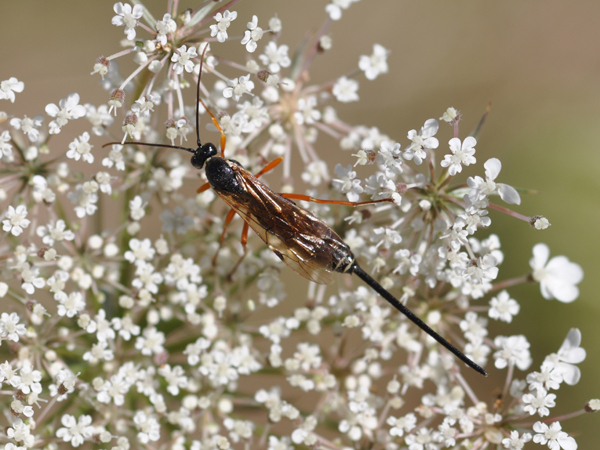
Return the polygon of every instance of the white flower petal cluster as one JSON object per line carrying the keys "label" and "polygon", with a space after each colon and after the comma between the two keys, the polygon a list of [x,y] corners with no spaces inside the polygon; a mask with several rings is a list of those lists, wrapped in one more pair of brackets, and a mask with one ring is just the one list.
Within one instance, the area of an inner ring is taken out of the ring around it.
{"label": "white flower petal cluster", "polygon": [[13,104],[16,98],[15,93],[19,93],[23,92],[24,88],[24,82],[20,81],[16,77],[11,77],[7,80],[3,80],[0,84],[0,99],[5,99],[11,101]]}
{"label": "white flower petal cluster", "polygon": [[[3,239],[0,248],[0,343],[13,355],[0,363],[3,416],[7,418],[2,444],[9,450],[64,444],[126,450],[139,447],[223,450],[260,447],[276,450],[309,447],[439,450],[443,448],[501,448],[521,450],[531,441],[558,450],[574,450],[578,444],[562,428],[563,418],[579,415],[577,411],[558,417],[559,389],[579,383],[585,354],[579,329],[570,330],[562,345],[533,370],[530,343],[513,319],[521,310],[511,286],[536,280],[544,297],[568,303],[578,298],[582,267],[563,256],[552,257],[545,243],[534,246],[530,272],[508,279],[504,275],[505,256],[489,210],[507,214],[543,231],[550,224],[542,215],[525,216],[527,205],[513,211],[493,203],[493,194],[515,207],[522,202],[517,188],[498,182],[502,166],[496,157],[478,165],[474,148],[485,150],[486,142],[463,134],[460,111],[448,107],[438,120],[431,119],[409,132],[346,123],[340,103],[359,102],[357,74],[373,80],[388,72],[389,51],[376,43],[370,55],[357,55],[359,70],[345,75],[332,66],[327,81],[314,76],[313,63],[326,60],[334,35],[326,29],[356,0],[331,0],[321,12],[328,24],[296,46],[284,43],[284,28],[278,16],[260,20],[253,13],[245,28],[234,30],[237,13],[216,1],[182,12],[179,2],[170,2],[168,11],[151,11],[139,1],[114,4],[112,23],[125,28],[124,48],[95,60],[94,68],[111,97],[106,105],[81,104],[77,93],[46,107],[49,123],[32,114],[0,113],[0,192]],[[473,361],[491,372],[506,370],[502,386],[485,387],[502,393],[502,399],[479,397],[482,379],[418,328],[380,295],[385,290]],[[0,99],[15,101],[25,84],[12,77],[0,83]],[[85,116],[81,130],[67,137],[63,148],[54,137],[69,121]],[[304,282],[294,271],[309,279],[345,268],[333,287]],[[352,285],[351,276],[360,265],[379,284]],[[503,321],[510,332],[498,337],[489,319]],[[600,411],[600,400],[589,400],[582,412]],[[441,138],[449,141],[449,151],[437,151]],[[107,147],[98,166],[97,146]],[[244,46],[224,44],[233,35]],[[113,111],[126,118],[116,127]],[[232,48],[248,57],[230,56]],[[310,215],[293,207],[310,208]]]}
{"label": "white flower petal cluster", "polygon": [[379,44],[374,44],[373,48],[373,52],[371,56],[363,55],[361,56],[359,62],[359,68],[365,73],[365,77],[369,80],[374,80],[381,74],[387,73],[389,69],[387,62],[389,51]]}
{"label": "white flower petal cluster", "polygon": [[19,236],[23,231],[31,222],[27,217],[28,213],[26,205],[18,205],[16,208],[9,206],[5,216],[7,218],[3,220],[3,230],[10,233],[15,236]]}
{"label": "white flower petal cluster", "polygon": [[258,26],[258,17],[255,15],[253,15],[252,21],[247,23],[247,28],[248,28],[245,32],[244,37],[241,42],[241,44],[246,46],[246,50],[250,53],[253,53],[257,48],[257,43],[263,36],[264,32],[262,28]]}
{"label": "white flower petal cluster", "polygon": [[124,32],[128,40],[134,40],[136,36],[136,32],[135,28],[138,24],[138,20],[142,17],[144,8],[140,3],[133,6],[133,7],[127,3],[119,2],[115,3],[113,8],[116,15],[112,18],[111,23],[116,26],[124,26],[125,28]]}
{"label": "white flower petal cluster", "polygon": [[49,134],[56,134],[60,133],[62,128],[71,120],[77,119],[86,115],[86,110],[85,106],[79,104],[80,98],[77,93],[72,93],[65,99],[60,100],[59,105],[52,103],[47,105],[45,109],[46,113],[51,117],[56,118],[49,123]]}
{"label": "white flower petal cluster", "polygon": [[233,12],[227,10],[222,15],[219,11],[214,17],[214,19],[218,23],[210,26],[211,34],[212,38],[216,36],[218,42],[222,43],[226,41],[228,37],[227,31],[232,22],[237,18],[237,12],[233,11]]}
{"label": "white flower petal cluster", "polygon": [[530,261],[530,265],[533,271],[532,275],[535,281],[539,282],[542,296],[547,299],[556,299],[565,303],[569,303],[575,300],[579,294],[579,290],[577,286],[583,279],[583,270],[578,264],[571,262],[566,256],[559,256],[549,259],[550,253],[549,247],[546,244],[541,243],[534,245],[533,252],[533,257]]}

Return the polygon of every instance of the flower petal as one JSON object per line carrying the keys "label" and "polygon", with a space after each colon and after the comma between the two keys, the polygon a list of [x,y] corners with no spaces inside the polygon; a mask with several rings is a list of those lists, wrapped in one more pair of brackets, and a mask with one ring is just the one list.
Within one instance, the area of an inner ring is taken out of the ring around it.
{"label": "flower petal", "polygon": [[495,158],[491,158],[484,163],[485,173],[487,178],[494,181],[499,174],[501,170],[501,163],[499,159]]}
{"label": "flower petal", "polygon": [[521,201],[519,193],[512,186],[501,183],[497,183],[498,189],[498,193],[502,200],[509,204],[513,204],[520,205]]}
{"label": "flower petal", "polygon": [[530,261],[530,265],[534,270],[538,269],[542,269],[545,265],[548,259],[550,253],[550,249],[546,244],[542,243],[537,243],[533,248],[533,257]]}
{"label": "flower petal", "polygon": [[562,281],[573,284],[577,284],[582,281],[584,273],[580,265],[572,262],[565,256],[557,256],[550,260],[546,268],[551,273],[555,273]]}

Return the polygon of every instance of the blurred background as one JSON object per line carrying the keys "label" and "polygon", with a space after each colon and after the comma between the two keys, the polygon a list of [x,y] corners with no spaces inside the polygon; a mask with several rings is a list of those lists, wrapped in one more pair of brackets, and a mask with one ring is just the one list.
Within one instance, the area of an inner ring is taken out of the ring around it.
{"label": "blurred background", "polygon": [[[389,73],[370,82],[359,76],[361,102],[336,106],[340,117],[348,123],[375,126],[405,146],[407,130],[420,127],[428,117],[438,118],[449,105],[462,111],[461,134],[463,138],[475,127],[489,101],[493,107],[477,143],[478,168],[464,171],[468,174],[483,174],[482,164],[490,157],[498,157],[504,165],[499,180],[517,187],[536,189],[538,194],[522,195],[522,204],[515,210],[526,215],[543,214],[553,225],[543,232],[492,211],[493,228],[500,236],[505,257],[499,277],[505,279],[527,273],[533,245],[543,241],[551,247],[552,256],[565,255],[582,266],[585,272],[579,299],[569,305],[543,299],[537,285],[520,286],[509,291],[522,307],[514,323],[495,326],[493,335],[525,334],[531,343],[534,371],[548,353],[557,351],[570,328],[580,328],[588,358],[580,365],[583,375],[579,385],[561,387],[553,415],[581,408],[591,398],[600,397],[600,301],[599,253],[600,207],[600,126],[600,2],[582,1],[575,4],[558,0],[485,2],[468,1],[440,2],[420,0],[363,0],[343,12],[342,20],[330,26],[333,49],[315,61],[310,72],[316,84],[356,70],[360,54],[371,54],[374,42],[389,49]],[[26,83],[13,108],[4,102],[1,107],[15,115],[43,113],[44,105],[57,102],[72,92],[79,92],[83,103],[102,104],[109,98],[95,76],[89,76],[97,56],[117,53],[124,28],[111,25],[113,1],[63,0],[56,2],[26,0],[0,3],[2,54],[0,80],[13,76]],[[255,13],[263,27],[275,12],[283,22],[282,43],[290,45],[290,55],[308,30],[316,31],[324,21],[326,1],[286,2],[278,0],[246,0],[233,7],[239,14],[231,29],[239,32]],[[583,449],[597,448],[599,416],[587,415],[563,424]],[[342,163],[354,162],[350,155],[332,148],[320,154]],[[166,11],[166,0],[148,0],[144,3],[157,18]],[[490,391],[497,387],[505,372],[491,368]],[[243,48],[237,40],[225,44],[242,55]],[[441,150],[450,132],[443,127]],[[198,4],[181,0],[181,10]]]}

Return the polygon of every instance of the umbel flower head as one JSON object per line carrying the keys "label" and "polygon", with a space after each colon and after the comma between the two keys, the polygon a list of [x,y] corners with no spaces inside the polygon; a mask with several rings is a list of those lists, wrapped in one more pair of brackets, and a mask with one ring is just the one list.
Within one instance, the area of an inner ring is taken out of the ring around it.
{"label": "umbel flower head", "polygon": [[[206,449],[252,448],[289,449],[298,446],[329,449],[372,448],[423,450],[494,448],[522,449],[529,441],[553,449],[576,449],[566,418],[600,409],[600,400],[593,399],[579,411],[560,416],[554,411],[563,398],[558,389],[578,384],[588,342],[576,327],[538,367],[526,330],[515,326],[521,300],[543,303],[541,297],[572,303],[578,296],[583,270],[564,256],[551,257],[546,244],[535,245],[531,262],[509,262],[524,271],[521,277],[505,279],[501,229],[494,227],[498,210],[541,231],[550,224],[542,215],[526,216],[506,206],[521,204],[519,190],[501,182],[499,159],[477,159],[486,138],[461,134],[463,116],[456,108],[431,112],[437,119],[416,122],[396,136],[386,136],[376,126],[348,124],[336,111],[338,104],[360,102],[359,84],[388,74],[390,51],[376,42],[368,55],[356,54],[347,72],[330,66],[330,80],[314,85],[310,77],[313,64],[327,64],[327,52],[336,50],[335,27],[345,26],[342,16],[354,1],[333,0],[320,13],[323,23],[298,46],[285,40],[285,24],[277,15],[241,17],[234,1],[204,3],[195,9],[178,11],[178,2],[167,2],[165,10],[151,11],[141,2],[114,4],[112,22],[126,34],[119,52],[89,60],[108,93],[105,104],[93,105],[73,93],[46,106],[47,121],[35,111],[0,123],[2,238],[0,252],[0,379],[4,424],[0,445],[9,450],[56,446],[81,447],[93,445],[118,450],[141,447]],[[421,316],[433,331],[449,338],[472,361],[505,377],[500,385],[477,376],[368,287],[345,282],[342,275],[330,288],[298,278],[306,289],[288,283],[286,260],[298,271],[315,263],[300,259],[292,242],[323,241],[324,235],[298,236],[297,216],[281,213],[291,201],[312,210],[301,217],[320,220],[337,233],[363,267],[386,290]],[[205,181],[205,166],[211,158],[229,168],[243,166],[257,177],[231,197],[231,212]],[[257,201],[252,189],[272,195],[260,181],[269,171],[271,184],[288,197],[277,196],[269,220],[288,234],[277,235],[249,211]],[[225,134],[206,159],[193,166],[182,149],[208,144],[217,125]],[[0,83],[0,103],[10,109],[25,85],[12,76]],[[542,296],[513,299],[512,285],[539,282]],[[493,335],[490,320],[505,321],[505,335]],[[132,60],[136,68],[122,76],[118,61]],[[231,56],[231,40],[246,53],[242,59]],[[51,135],[60,133],[69,137],[62,148]],[[325,154],[341,162],[331,168],[322,158]],[[311,187],[303,194],[293,180],[301,180]],[[199,85],[201,104],[191,86]],[[499,392],[492,400],[480,392]]]}

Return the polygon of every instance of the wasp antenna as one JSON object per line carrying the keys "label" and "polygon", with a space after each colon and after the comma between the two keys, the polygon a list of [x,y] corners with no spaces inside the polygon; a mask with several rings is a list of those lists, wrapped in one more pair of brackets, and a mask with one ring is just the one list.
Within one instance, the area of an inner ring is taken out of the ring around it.
{"label": "wasp antenna", "polygon": [[470,367],[482,375],[487,376],[487,372],[481,367],[465,355],[432,329],[397,299],[393,296],[363,270],[358,264],[354,263],[352,267],[353,272],[387,301],[396,309],[403,314],[416,325],[428,334],[462,361]]}
{"label": "wasp antenna", "polygon": [[196,153],[193,149],[183,147],[164,144],[157,144],[140,142],[130,141],[126,141],[124,142],[110,142],[103,145],[102,144],[102,148],[115,144],[120,145],[130,144],[131,145],[140,145],[154,147],[162,147],[167,148],[178,149],[187,151],[191,153]]}
{"label": "wasp antenna", "polygon": [[203,65],[204,58],[207,50],[210,44],[206,43],[204,49],[202,53],[199,67],[199,71],[197,83],[197,91],[196,114],[196,124],[197,144],[199,148],[201,145],[201,141],[199,135],[199,109],[198,100],[200,100],[200,83]]}
{"label": "wasp antenna", "polygon": [[204,57],[207,50],[210,44],[207,43],[202,53],[199,70],[197,86],[197,99],[198,101],[196,105],[196,125],[197,143],[199,148],[201,145],[199,134],[199,109],[198,102],[202,104],[210,116],[213,123],[221,134],[220,140],[221,150],[221,156],[224,157],[224,151],[226,143],[226,137],[216,118],[201,98],[200,95],[200,82],[203,65]]}
{"label": "wasp antenna", "polygon": [[221,135],[220,140],[221,152],[221,156],[224,157],[224,153],[226,142],[226,136],[216,118],[210,110],[202,100],[203,99],[199,99],[200,101],[203,105],[210,116],[214,125],[215,125]]}

